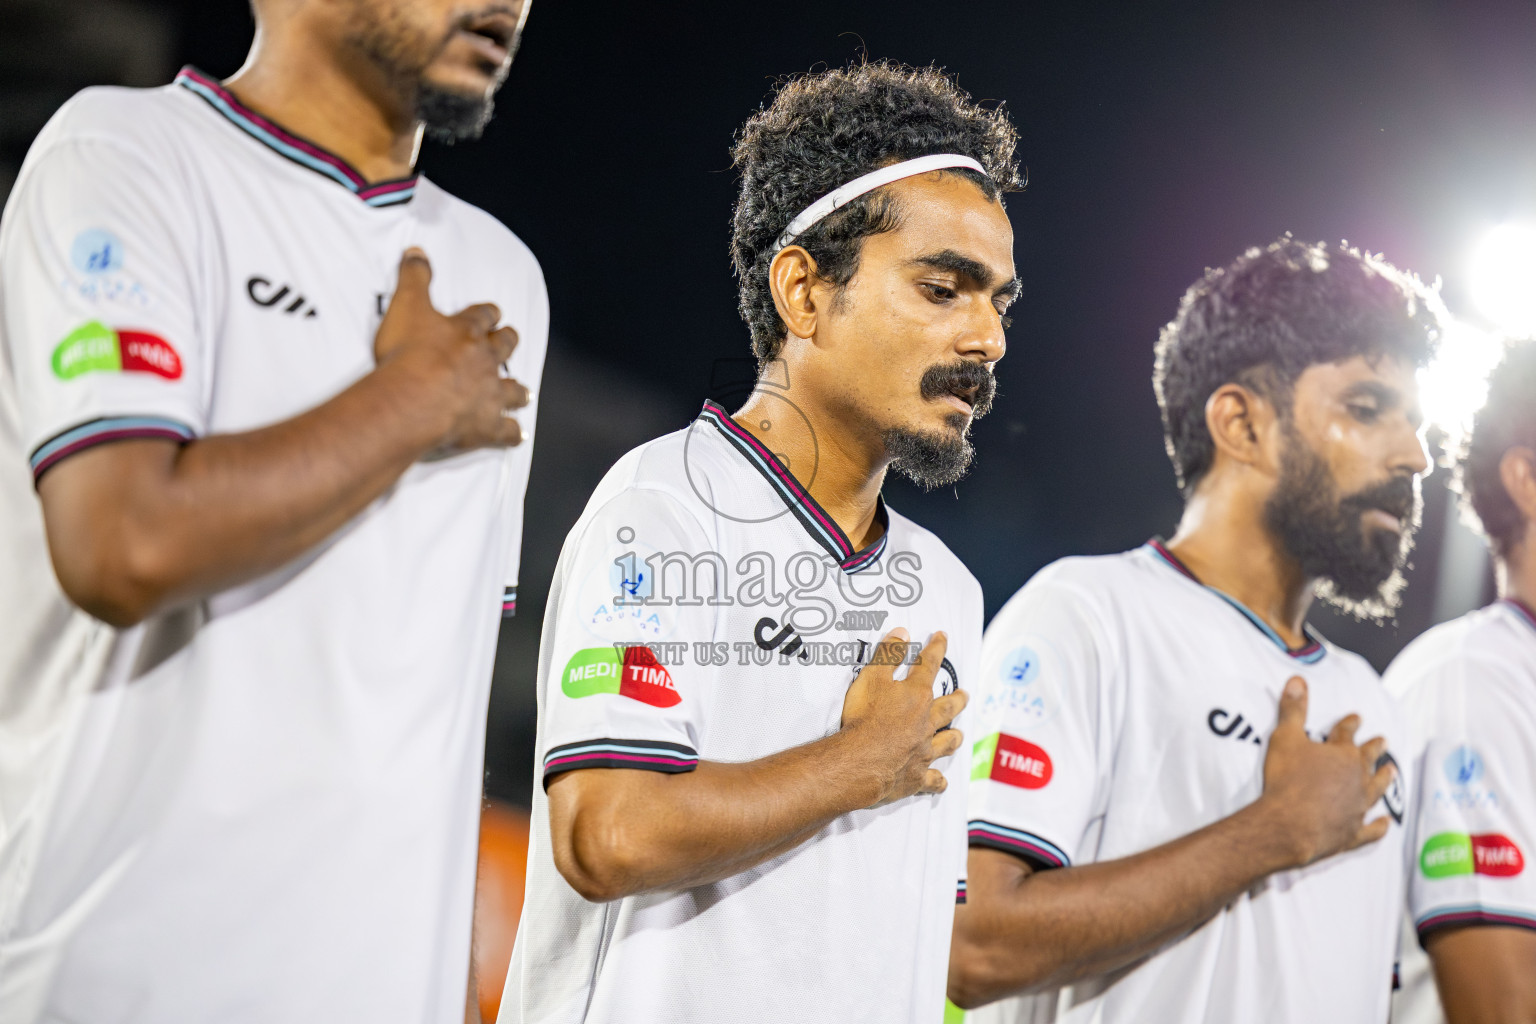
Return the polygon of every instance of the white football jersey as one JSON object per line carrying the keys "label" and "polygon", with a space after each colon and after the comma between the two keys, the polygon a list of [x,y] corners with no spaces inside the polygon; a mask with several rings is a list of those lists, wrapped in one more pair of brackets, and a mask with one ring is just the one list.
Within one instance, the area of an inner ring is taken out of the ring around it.
{"label": "white football jersey", "polygon": [[[501,224],[420,178],[368,186],[346,163],[245,108],[215,81],[191,69],[160,90],[87,89],[63,107],[34,142],[0,224],[0,708],[0,1021],[211,1022],[459,1020],[465,1000],[488,687],[503,605],[512,600],[531,445],[420,462],[344,529],[289,566],[128,630],[113,629],[70,605],[52,575],[34,481],[82,448],[123,438],[188,439],[265,427],[323,403],[373,369],[372,345],[404,248],[419,244],[433,262],[432,300],[442,311],[493,300],[522,337],[509,369],[537,394],[547,338],[547,298],[537,261]],[[533,407],[520,420],[531,436]]]}
{"label": "white football jersey", "polygon": [[[609,471],[566,541],[550,593],[539,660],[537,754],[543,777],[592,766],[687,773],[701,760],[745,763],[836,733],[847,688],[883,633],[903,625],[918,644],[942,629],[950,638],[935,693],[971,685],[977,670],[983,613],[980,586],[935,536],[882,506],[886,533],[859,551],[774,453],[712,403],[691,426],[633,450]],[[535,785],[525,903],[500,1016],[501,1024],[715,1024],[719,1022],[870,1021],[937,1023],[942,1016],[953,910],[964,875],[966,759],[959,753],[934,763],[948,776],[949,789],[843,815],[792,851],[715,884],[594,904],[582,899],[557,871],[551,852],[548,801],[542,785]]]}
{"label": "white football jersey", "polygon": [[[1404,747],[1400,715],[1366,662],[1315,637],[1295,651],[1243,605],[1196,580],[1158,541],[1120,555],[1063,559],[1039,572],[998,614],[986,631],[981,677],[973,701],[976,741],[970,801],[970,843],[1014,853],[1041,870],[1118,859],[1167,843],[1231,815],[1260,796],[1267,738],[1276,723],[1279,693],[1291,675],[1309,683],[1308,733],[1318,738],[1350,712],[1362,716],[1359,740],[1384,735],[1395,752]],[[1248,1024],[1252,1022],[1382,1022],[1387,1020],[1400,899],[1405,784],[1399,781],[1376,810],[1393,821],[1384,841],[1268,878],[1237,899],[1192,934],[1129,966],[1046,995],[1005,1000],[969,1015],[971,1022],[1103,1024]]]}
{"label": "white football jersey", "polygon": [[1427,631],[1399,654],[1384,676],[1390,693],[1400,697],[1409,726],[1416,787],[1412,802],[1406,856],[1408,919],[1402,941],[1402,988],[1395,1001],[1393,1024],[1433,1024],[1444,1021],[1429,960],[1419,942],[1435,928],[1479,924],[1536,928],[1536,869],[1527,870],[1526,856],[1536,839],[1536,615],[1518,601],[1504,600]]}

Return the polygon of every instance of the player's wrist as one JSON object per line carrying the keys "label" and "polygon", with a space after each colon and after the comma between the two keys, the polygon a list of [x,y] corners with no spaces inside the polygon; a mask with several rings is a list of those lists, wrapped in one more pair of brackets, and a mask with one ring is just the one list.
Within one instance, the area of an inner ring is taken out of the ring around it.
{"label": "player's wrist", "polygon": [[399,423],[417,454],[434,450],[448,443],[455,422],[447,373],[435,365],[418,365],[422,360],[413,360],[408,351],[399,351],[379,363],[364,381],[378,391],[389,420]]}
{"label": "player's wrist", "polygon": [[1293,809],[1286,800],[1267,792],[1233,817],[1245,828],[1246,836],[1244,844],[1259,879],[1280,871],[1301,867],[1315,859],[1315,845],[1311,838],[1311,831],[1301,826]]}
{"label": "player's wrist", "polygon": [[844,782],[841,787],[843,810],[849,811],[876,806],[888,796],[894,772],[885,753],[867,719],[861,719],[847,724],[827,739],[831,751],[839,766],[838,777]]}

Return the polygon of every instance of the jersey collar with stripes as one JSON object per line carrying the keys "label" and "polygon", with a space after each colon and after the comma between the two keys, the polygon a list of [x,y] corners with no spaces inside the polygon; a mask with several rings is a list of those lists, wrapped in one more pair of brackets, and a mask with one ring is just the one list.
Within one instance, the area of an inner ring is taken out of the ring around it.
{"label": "jersey collar with stripes", "polygon": [[751,433],[736,423],[722,407],[707,400],[698,420],[714,426],[730,445],[765,478],[790,511],[817,543],[828,552],[845,572],[854,573],[877,563],[886,546],[889,534],[889,518],[882,498],[878,499],[876,517],[884,529],[879,540],[858,551],[841,528],[769,449]]}
{"label": "jersey collar with stripes", "polygon": [[1219,590],[1205,584],[1167,548],[1161,538],[1152,538],[1146,545],[1155,558],[1218,597],[1240,613],[1273,643],[1292,658],[1303,663],[1311,664],[1321,660],[1326,653],[1326,648],[1305,623],[1302,628],[1306,643],[1296,648],[1289,647],[1276,631],[1242,603]]}
{"label": "jersey collar with stripes", "polygon": [[198,96],[236,126],[283,157],[337,182],[371,207],[391,206],[407,202],[414,196],[417,176],[371,184],[346,161],[316,144],[283,128],[246,107],[228,90],[216,80],[191,66],[182,68],[174,83]]}
{"label": "jersey collar with stripes", "polygon": [[1520,619],[1528,626],[1536,631],[1536,611],[1517,598],[1511,597],[1501,598],[1501,602],[1505,605]]}

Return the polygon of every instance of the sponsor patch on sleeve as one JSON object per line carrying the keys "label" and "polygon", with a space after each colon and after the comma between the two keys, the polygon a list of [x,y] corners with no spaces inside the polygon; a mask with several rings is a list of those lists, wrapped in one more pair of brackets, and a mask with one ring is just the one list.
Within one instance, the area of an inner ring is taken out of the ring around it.
{"label": "sponsor patch on sleeve", "polygon": [[1053,766],[1049,755],[1043,748],[1026,740],[999,732],[985,737],[973,747],[972,779],[991,779],[1009,785],[1027,789],[1037,789],[1046,786],[1052,778]]}
{"label": "sponsor patch on sleeve", "polygon": [[681,698],[667,668],[659,663],[651,649],[642,645],[625,647],[619,646],[594,647],[579,650],[570,658],[562,674],[561,690],[568,697],[581,698],[602,694],[615,694],[657,707],[671,707],[681,703]]}
{"label": "sponsor patch on sleeve", "polygon": [[181,359],[177,350],[164,339],[149,332],[110,328],[99,321],[89,321],[69,333],[52,351],[51,366],[54,375],[62,380],[69,380],[91,372],[135,372],[148,373],[172,380],[180,379],[183,371]]}
{"label": "sponsor patch on sleeve", "polygon": [[1435,879],[1475,874],[1496,877],[1513,877],[1522,873],[1524,866],[1523,853],[1515,842],[1502,834],[1494,833],[1472,835],[1458,832],[1442,832],[1430,837],[1421,848],[1419,860],[1421,870],[1426,878]]}

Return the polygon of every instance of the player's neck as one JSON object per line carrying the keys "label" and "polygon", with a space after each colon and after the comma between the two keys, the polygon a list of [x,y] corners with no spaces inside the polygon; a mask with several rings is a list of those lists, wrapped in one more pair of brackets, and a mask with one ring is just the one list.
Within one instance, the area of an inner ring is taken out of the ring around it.
{"label": "player's neck", "polygon": [[1294,560],[1284,553],[1264,525],[1258,508],[1234,508],[1232,497],[1197,494],[1188,501],[1177,531],[1166,546],[1201,582],[1240,602],[1271,628],[1293,649],[1305,645],[1304,621],[1312,599],[1314,582],[1305,577]]}
{"label": "player's neck", "polygon": [[883,529],[876,517],[886,463],[882,444],[877,450],[859,444],[847,431],[834,424],[815,404],[798,395],[787,405],[783,396],[757,390],[733,417],[739,425],[753,434],[781,460],[811,496],[835,521],[857,550],[877,541]]}
{"label": "player's neck", "polygon": [[383,81],[363,82],[357,76],[358,68],[343,68],[333,57],[302,43],[290,45],[269,36],[259,39],[244,67],[224,83],[242,103],[291,132],[321,146],[347,162],[370,183],[410,177],[419,146],[420,132],[411,112],[393,100]]}
{"label": "player's neck", "polygon": [[1528,525],[1519,541],[1514,545],[1507,555],[1499,558],[1497,562],[1499,591],[1501,597],[1510,598],[1522,602],[1527,608],[1536,609],[1536,525]]}

